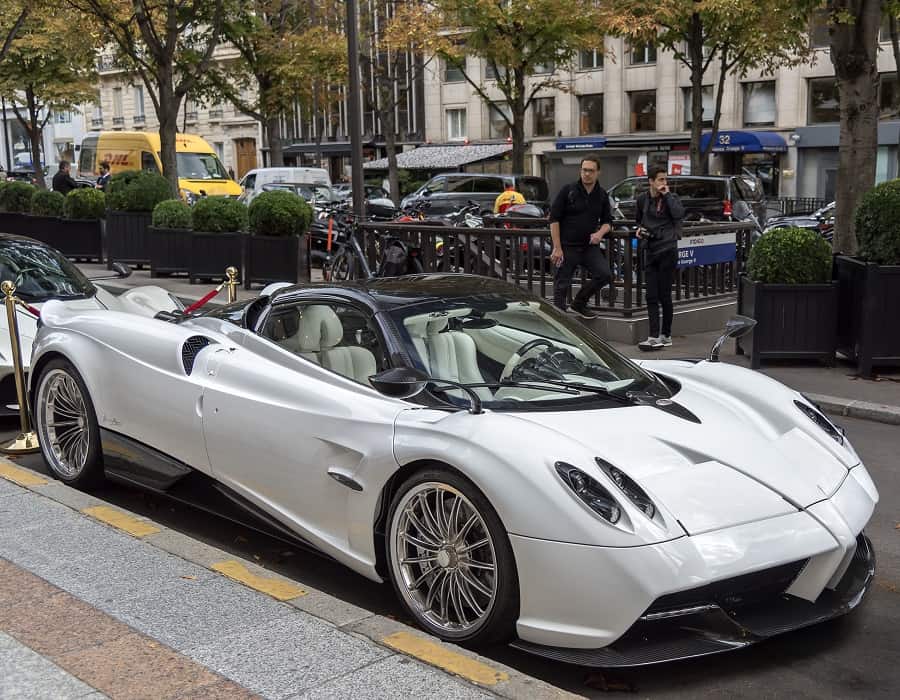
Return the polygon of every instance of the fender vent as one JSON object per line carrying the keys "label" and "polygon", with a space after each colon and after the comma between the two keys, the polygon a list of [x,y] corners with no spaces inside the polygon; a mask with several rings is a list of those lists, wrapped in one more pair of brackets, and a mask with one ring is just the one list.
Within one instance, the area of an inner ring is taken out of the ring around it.
{"label": "fender vent", "polygon": [[213,343],[209,338],[202,336],[192,336],[186,340],[182,348],[182,362],[186,374],[191,375],[195,359],[198,353],[207,346]]}

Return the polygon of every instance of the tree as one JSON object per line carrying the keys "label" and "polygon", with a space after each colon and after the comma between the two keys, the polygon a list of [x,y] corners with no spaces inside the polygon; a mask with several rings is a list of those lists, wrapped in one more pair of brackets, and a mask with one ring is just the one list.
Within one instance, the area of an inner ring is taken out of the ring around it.
{"label": "tree", "polygon": [[877,130],[879,111],[878,95],[879,77],[877,66],[878,38],[881,21],[882,0],[829,0],[826,4],[830,37],[831,59],[838,81],[840,100],[840,127],[839,160],[836,187],[835,233],[833,239],[834,252],[854,255],[857,249],[854,219],[854,212],[862,196],[874,186],[877,160]]}
{"label": "tree", "polygon": [[130,74],[139,76],[151,99],[159,124],[163,173],[170,183],[174,194],[178,195],[178,180],[176,154],[177,115],[184,97],[195,88],[201,76],[209,70],[215,48],[219,45],[226,14],[233,0],[65,0],[70,6],[95,18],[103,29],[105,39],[116,47],[118,60]]}
{"label": "tree", "polygon": [[[95,52],[98,46],[98,33],[86,17],[65,8],[53,12],[32,13],[23,21],[0,66],[0,93],[11,102],[16,118],[22,125],[29,138],[36,183],[41,188],[46,187],[42,173],[41,147],[43,130],[53,112],[73,109],[96,96]],[[67,41],[73,35],[80,37],[78,42]]]}
{"label": "tree", "polygon": [[[223,97],[243,112],[258,120],[265,131],[271,166],[283,166],[280,119],[292,111],[296,102],[306,105],[326,103],[336,99],[334,86],[346,77],[346,42],[333,26],[339,22],[340,13],[329,3],[304,3],[297,0],[249,0],[225,20],[223,35],[237,50],[242,60],[219,66],[205,75],[206,93]],[[254,100],[247,99],[246,87],[256,87]]]}
{"label": "tree", "polygon": [[20,0],[5,0],[0,9],[0,62],[2,62],[17,34],[31,11],[34,4]]}
{"label": "tree", "polygon": [[[812,58],[808,37],[808,22],[812,10],[821,0],[758,0],[753,3],[735,0],[620,0],[604,8],[605,22],[615,31],[634,40],[653,42],[659,47],[672,52],[678,62],[687,67],[691,76],[691,167],[694,174],[707,174],[709,154],[715,142],[720,123],[724,81],[729,74],[735,73],[742,77],[753,69],[772,74],[779,67],[797,65]],[[702,94],[707,73],[711,69],[716,87],[712,129],[706,148],[701,149],[703,118]]]}
{"label": "tree", "polygon": [[[570,65],[581,49],[601,48],[604,34],[599,4],[593,0],[502,0],[431,0],[430,2],[406,3],[399,8],[388,32],[388,41],[395,47],[414,44],[436,55],[459,71],[475,92],[509,127],[512,140],[512,167],[515,172],[524,172],[525,140],[524,126],[527,110],[542,91],[552,89],[564,92],[569,87],[555,76],[554,68]],[[465,63],[468,55],[482,59],[496,79],[496,89],[504,99],[495,101],[481,76],[470,73]]]}

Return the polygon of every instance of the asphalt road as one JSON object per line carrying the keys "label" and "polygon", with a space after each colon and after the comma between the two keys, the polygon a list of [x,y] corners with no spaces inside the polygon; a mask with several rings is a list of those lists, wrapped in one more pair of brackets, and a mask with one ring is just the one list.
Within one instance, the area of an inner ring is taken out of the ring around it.
{"label": "asphalt road", "polygon": [[[744,650],[693,661],[665,664],[627,671],[603,672],[541,660],[503,646],[481,651],[486,655],[567,690],[591,697],[607,697],[610,692],[634,692],[643,697],[688,698],[708,697],[751,698],[900,698],[900,456],[900,430],[895,426],[849,419],[841,421],[879,488],[881,499],[867,532],[873,543],[878,561],[877,578],[869,597],[857,611],[844,618],[783,636]],[[278,572],[374,612],[402,619],[406,618],[389,585],[378,585],[323,557],[163,498],[111,485],[94,493],[99,497],[220,548],[259,563]],[[40,454],[16,458],[18,464],[46,473]],[[12,436],[17,430],[17,421],[0,422],[0,436]]]}

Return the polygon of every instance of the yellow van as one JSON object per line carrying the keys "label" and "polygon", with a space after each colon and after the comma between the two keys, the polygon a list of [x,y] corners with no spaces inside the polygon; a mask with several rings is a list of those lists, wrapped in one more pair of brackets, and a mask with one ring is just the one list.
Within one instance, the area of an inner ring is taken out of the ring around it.
{"label": "yellow van", "polygon": [[[160,138],[157,132],[138,132],[114,131],[110,132],[91,132],[85,135],[82,141],[79,154],[77,175],[82,178],[96,179],[99,174],[99,164],[103,161],[109,162],[112,175],[125,170],[144,170],[161,173],[162,169],[160,154]],[[242,192],[241,186],[229,177],[225,168],[219,160],[213,148],[200,136],[188,134],[176,134],[176,155],[181,195],[190,205],[202,195],[238,197]]]}

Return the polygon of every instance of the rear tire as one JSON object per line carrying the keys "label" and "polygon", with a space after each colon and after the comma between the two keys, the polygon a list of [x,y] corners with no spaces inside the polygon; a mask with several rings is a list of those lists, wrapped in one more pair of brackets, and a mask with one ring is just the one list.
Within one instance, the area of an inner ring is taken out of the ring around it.
{"label": "rear tire", "polygon": [[330,277],[330,281],[346,281],[355,279],[355,261],[344,246],[337,253],[331,262]]}
{"label": "rear tire", "polygon": [[36,429],[43,458],[55,477],[66,484],[80,488],[85,488],[97,485],[103,481],[103,465],[99,427],[94,408],[86,386],[80,374],[68,360],[58,358],[50,361],[41,371],[37,384],[34,410]]}

